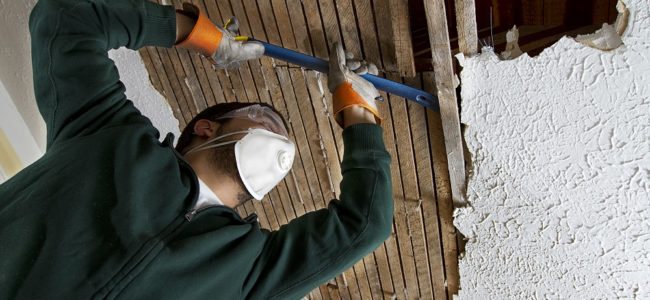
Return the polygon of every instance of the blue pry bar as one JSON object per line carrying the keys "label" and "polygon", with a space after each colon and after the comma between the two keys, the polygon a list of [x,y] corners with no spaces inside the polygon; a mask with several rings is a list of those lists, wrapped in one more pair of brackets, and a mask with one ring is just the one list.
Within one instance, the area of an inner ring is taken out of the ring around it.
{"label": "blue pry bar", "polygon": [[[370,82],[379,90],[408,99],[434,111],[439,111],[439,105],[438,98],[430,93],[396,82],[370,74],[365,74],[361,76]],[[261,41],[260,42],[265,46],[265,55],[277,59],[297,65],[307,69],[313,70],[327,74],[329,70],[329,65],[327,61]]]}

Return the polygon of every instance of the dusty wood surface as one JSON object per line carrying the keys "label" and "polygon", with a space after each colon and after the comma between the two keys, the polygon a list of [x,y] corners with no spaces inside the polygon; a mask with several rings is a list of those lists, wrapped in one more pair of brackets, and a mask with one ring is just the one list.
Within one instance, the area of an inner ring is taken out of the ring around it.
{"label": "dusty wood surface", "polygon": [[391,21],[393,37],[393,42],[395,45],[397,69],[399,75],[405,77],[415,77],[415,68],[413,50],[413,45],[411,37],[408,0],[389,0],[390,7]]}
{"label": "dusty wood surface", "polygon": [[473,55],[477,53],[478,49],[478,41],[476,17],[475,0],[455,0],[455,7],[457,26],[459,50],[466,55]]}
{"label": "dusty wood surface", "polygon": [[446,19],[444,13],[445,9],[443,0],[425,0],[425,6],[429,29],[429,36],[431,44],[436,86],[440,104],[440,112],[442,120],[449,170],[453,201],[454,205],[461,206],[465,204],[464,194],[465,190],[465,170],[458,109],[457,100],[454,83],[455,75],[453,72],[451,52],[449,46],[449,37]]}
{"label": "dusty wood surface", "polygon": [[[149,48],[140,50],[152,83],[167,99],[182,128],[201,110],[214,104],[237,101],[273,104],[288,122],[290,135],[297,145],[297,156],[291,173],[261,202],[251,201],[237,209],[242,216],[257,213],[261,227],[273,230],[310,211],[325,208],[330,199],[339,198],[341,175],[340,163],[343,153],[342,130],[332,119],[331,95],[327,89],[327,77],[308,70],[267,58],[248,62],[236,70],[216,70],[199,55],[180,49]],[[442,127],[430,124],[440,124],[439,115],[433,115],[418,105],[397,97],[384,94],[386,101],[378,105],[384,119],[382,124],[386,146],[392,157],[391,172],[393,177],[394,217],[394,233],[383,245],[340,275],[310,292],[308,299],[440,299],[451,296],[458,281],[454,231],[451,222],[452,201]],[[270,0],[266,1],[244,0],[191,0],[206,11],[214,22],[221,23],[232,15],[238,17],[242,34],[326,59],[329,53],[328,46],[335,41],[342,41],[350,51],[384,69],[397,70],[396,46],[393,35],[389,0]],[[432,73],[405,79],[392,74],[389,78],[418,87],[433,88]],[[180,7],[181,0],[174,0],[173,5]]]}

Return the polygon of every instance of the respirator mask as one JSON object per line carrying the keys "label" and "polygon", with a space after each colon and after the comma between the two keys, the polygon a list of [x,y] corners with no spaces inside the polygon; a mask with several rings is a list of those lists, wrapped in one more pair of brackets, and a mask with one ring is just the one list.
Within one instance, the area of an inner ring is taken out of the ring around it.
{"label": "respirator mask", "polygon": [[[288,135],[280,117],[269,108],[258,105],[252,105],[226,114],[215,120],[240,118],[250,120],[271,130],[256,128],[250,128],[244,131],[233,132],[221,135],[207,141],[187,151],[186,155],[198,151],[235,144],[234,148],[237,168],[241,179],[246,189],[256,200],[260,200],[286,176],[292,167],[295,154],[295,144],[286,137]],[[229,136],[245,134],[242,139],[215,143]]]}

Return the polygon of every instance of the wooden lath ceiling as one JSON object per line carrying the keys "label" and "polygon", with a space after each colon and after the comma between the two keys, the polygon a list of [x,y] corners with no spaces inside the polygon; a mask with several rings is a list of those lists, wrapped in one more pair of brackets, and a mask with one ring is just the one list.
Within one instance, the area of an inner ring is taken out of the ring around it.
{"label": "wooden lath ceiling", "polygon": [[[398,97],[384,94],[385,102],[379,105],[382,116],[385,142],[392,157],[394,212],[394,233],[382,246],[336,278],[311,292],[308,297],[316,299],[436,299],[450,298],[458,289],[457,247],[455,230],[452,224],[452,198],[440,115]],[[242,215],[257,213],[262,226],[272,230],[307,212],[326,207],[329,200],[338,197],[341,178],[340,162],[343,152],[341,129],[333,122],[326,76],[266,58],[246,63],[237,70],[216,70],[204,59],[183,49],[145,48],[140,51],[149,72],[152,83],[167,99],[182,128],[198,112],[216,103],[231,102],[264,102],[275,106],[288,121],[290,134],[296,143],[298,152],[292,173],[261,202],[251,201],[239,209]],[[410,40],[407,1],[399,0],[195,0],[191,2],[206,10],[213,21],[222,21],[234,15],[239,19],[242,34],[325,59],[328,55],[328,45],[340,40],[356,57],[362,57],[388,72],[385,77],[434,92],[433,73],[420,73],[410,78],[399,77],[414,73],[412,44]],[[180,8],[181,1],[174,1],[174,5]]]}

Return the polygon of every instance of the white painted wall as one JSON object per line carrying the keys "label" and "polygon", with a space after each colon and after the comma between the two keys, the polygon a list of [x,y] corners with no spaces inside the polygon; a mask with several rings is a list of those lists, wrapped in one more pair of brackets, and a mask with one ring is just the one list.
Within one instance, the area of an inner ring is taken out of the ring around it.
{"label": "white painted wall", "polygon": [[462,122],[467,125],[465,137],[473,162],[468,188],[469,207],[456,211],[455,225],[469,238],[464,257],[460,260],[461,288],[458,299],[564,299],[623,298],[650,299],[650,7],[646,0],[626,0],[631,13],[629,26],[623,37],[624,45],[612,51],[605,52],[587,47],[565,37],[533,59],[525,55],[511,61],[500,61],[490,52],[464,61],[462,75]]}
{"label": "white painted wall", "polygon": [[[30,38],[28,28],[29,13],[36,2],[35,0],[0,0],[0,74],[0,82],[5,88],[5,94],[16,111],[1,109],[0,114],[0,119],[5,120],[23,119],[32,137],[25,136],[23,132],[11,131],[7,132],[8,135],[22,137],[26,140],[34,140],[41,154],[45,149],[46,128],[35,102],[32,77]],[[156,91],[150,83],[147,73],[141,58],[137,52],[125,49],[111,51],[110,56],[115,60],[123,81],[127,88],[127,95],[144,114],[149,117],[161,133],[163,139],[167,132],[173,132],[177,138],[180,133],[178,126],[178,122],[173,116],[171,109],[161,94]],[[26,144],[23,140],[13,139],[11,143],[17,145]],[[27,165],[34,160],[29,159]]]}
{"label": "white painted wall", "polygon": [[[37,108],[35,101],[33,87],[31,57],[31,46],[28,26],[29,14],[36,1],[32,0],[0,0],[0,46],[0,79],[17,109],[27,124],[40,149],[44,151],[46,135],[45,124]],[[7,112],[0,112],[1,115]]]}
{"label": "white painted wall", "polygon": [[[0,127],[7,136],[20,161],[20,165],[24,167],[32,163],[42,156],[43,152],[36,142],[31,133],[27,124],[15,106],[2,82],[0,82]],[[0,170],[3,175],[0,179],[0,183],[4,182],[8,177],[8,170]]]}

